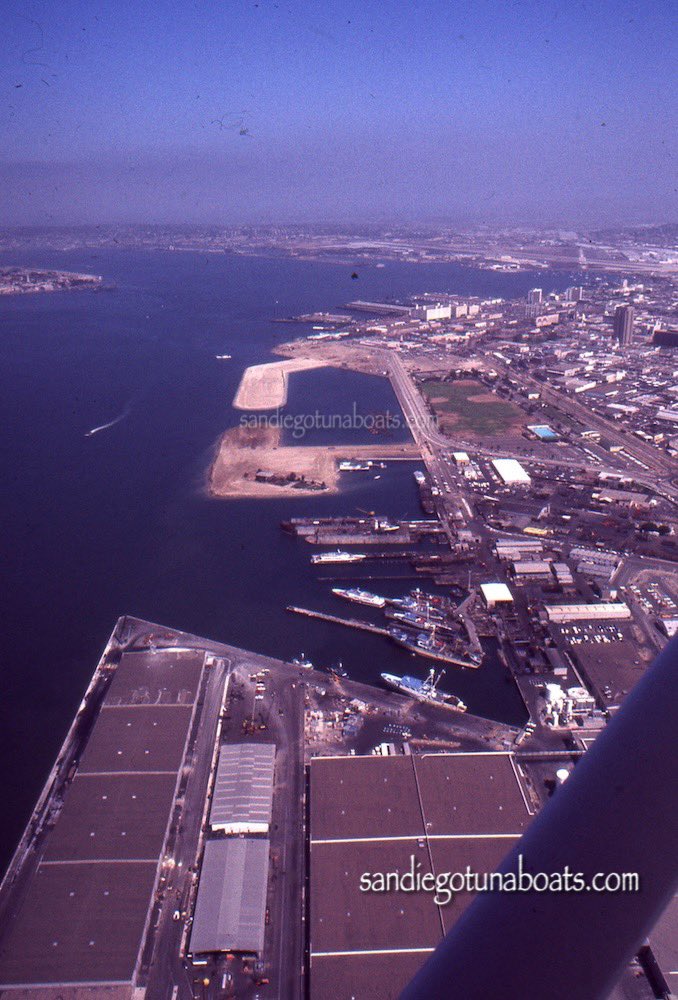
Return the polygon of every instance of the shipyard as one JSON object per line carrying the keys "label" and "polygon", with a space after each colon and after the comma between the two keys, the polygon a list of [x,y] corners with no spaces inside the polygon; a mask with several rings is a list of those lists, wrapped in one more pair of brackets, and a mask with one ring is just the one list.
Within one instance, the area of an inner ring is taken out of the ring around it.
{"label": "shipyard", "polygon": [[[473,900],[464,892],[442,907],[425,895],[362,894],[361,872],[403,869],[413,857],[425,874],[466,868],[492,873],[589,752],[678,627],[674,447],[647,412],[642,435],[622,429],[629,412],[593,399],[582,408],[580,371],[571,360],[545,387],[542,375],[567,348],[540,333],[558,325],[535,320],[556,314],[593,345],[604,342],[601,323],[584,327],[574,299],[535,303],[455,302],[464,335],[440,325],[452,320],[453,304],[442,294],[382,309],[367,301],[348,302],[340,341],[303,337],[278,349],[292,359],[242,376],[234,402],[246,421],[222,434],[213,452],[206,491],[214,504],[243,497],[279,498],[274,531],[311,575],[303,600],[281,601],[281,610],[308,631],[321,626],[331,652],[346,634],[371,644],[371,668],[356,679],[338,656],[300,652],[283,660],[129,617],[118,620],[0,888],[0,993],[29,1000],[81,1000],[82,995],[150,1000],[226,1000],[230,997],[394,1000]],[[391,381],[409,437],[328,446],[288,441],[279,427],[245,422],[286,404],[290,379],[339,365]],[[658,997],[676,962],[669,910],[623,975],[618,1000]],[[420,511],[397,514],[378,504],[380,486],[395,466],[409,482]],[[481,692],[499,686],[517,699],[521,721],[510,725],[483,714]],[[645,343],[615,351],[614,371],[636,371],[655,351]],[[625,381],[592,361],[587,379],[608,387]],[[357,506],[352,490],[361,481],[373,484],[374,509]],[[488,311],[516,318],[517,335],[506,341]],[[674,412],[657,385],[653,405]],[[612,322],[598,283],[592,298]],[[333,509],[314,509],[326,492],[334,496]]]}

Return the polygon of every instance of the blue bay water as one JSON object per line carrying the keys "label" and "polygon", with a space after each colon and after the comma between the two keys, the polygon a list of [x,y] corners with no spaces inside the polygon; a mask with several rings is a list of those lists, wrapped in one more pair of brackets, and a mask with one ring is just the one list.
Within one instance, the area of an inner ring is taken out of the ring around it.
{"label": "blue bay water", "polygon": [[[204,496],[204,476],[220,433],[240,418],[230,405],[244,366],[270,359],[275,344],[300,333],[299,328],[271,320],[309,311],[333,309],[354,298],[401,297],[428,290],[517,297],[535,284],[560,289],[573,281],[569,273],[504,275],[449,266],[389,264],[383,269],[361,268],[359,282],[351,281],[352,268],[340,264],[194,253],[82,252],[0,255],[0,263],[52,267],[101,273],[113,290],[0,298],[0,367],[2,378],[0,453],[5,482],[0,501],[3,559],[2,636],[0,644],[0,792],[5,807],[0,846],[0,866],[7,862],[116,619],[126,613],[286,659],[303,651],[321,666],[342,660],[352,677],[370,682],[384,669],[404,673],[421,664],[380,638],[296,617],[284,610],[289,602],[338,612],[361,613],[330,595],[331,580],[310,563],[311,547],[282,533],[279,522],[291,516],[339,514],[370,510],[392,516],[421,516],[410,463],[393,463],[375,480],[373,475],[348,475],[342,495],[262,501],[216,501]],[[292,376],[287,412],[400,412],[387,380],[333,369]],[[511,723],[524,718],[520,697],[498,663],[478,672],[447,672],[446,686],[462,696],[472,710]],[[305,436],[305,443],[375,441],[366,431],[318,431]],[[411,582],[390,580],[378,586],[391,596],[410,588]],[[377,440],[403,440],[404,431]],[[230,361],[214,360],[219,352],[233,355]]]}

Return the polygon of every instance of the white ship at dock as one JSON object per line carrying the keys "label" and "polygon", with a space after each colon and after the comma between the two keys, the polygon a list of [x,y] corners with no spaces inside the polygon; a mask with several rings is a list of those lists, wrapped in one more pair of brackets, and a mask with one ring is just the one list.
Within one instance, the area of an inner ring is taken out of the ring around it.
{"label": "white ship at dock", "polygon": [[386,598],[358,588],[332,588],[332,593],[347,600],[367,606],[379,608],[383,608],[386,603]]}

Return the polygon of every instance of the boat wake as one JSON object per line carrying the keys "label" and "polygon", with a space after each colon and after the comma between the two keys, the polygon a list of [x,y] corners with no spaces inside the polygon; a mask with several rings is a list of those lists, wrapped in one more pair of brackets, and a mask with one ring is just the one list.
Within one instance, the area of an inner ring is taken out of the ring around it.
{"label": "boat wake", "polygon": [[131,410],[131,403],[129,403],[121,414],[111,421],[102,425],[93,428],[86,432],[84,436],[89,437],[93,436],[98,433],[107,429],[111,428],[126,419]]}

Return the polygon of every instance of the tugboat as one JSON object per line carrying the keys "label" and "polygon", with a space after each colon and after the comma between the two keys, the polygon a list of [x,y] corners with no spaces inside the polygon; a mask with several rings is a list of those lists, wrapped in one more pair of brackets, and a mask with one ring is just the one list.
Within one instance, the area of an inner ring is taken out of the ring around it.
{"label": "tugboat", "polygon": [[418,700],[447,707],[462,712],[467,711],[467,707],[458,696],[438,690],[437,685],[445,671],[441,671],[436,678],[435,671],[432,667],[425,680],[410,676],[401,676],[384,673],[380,676],[386,686]]}

